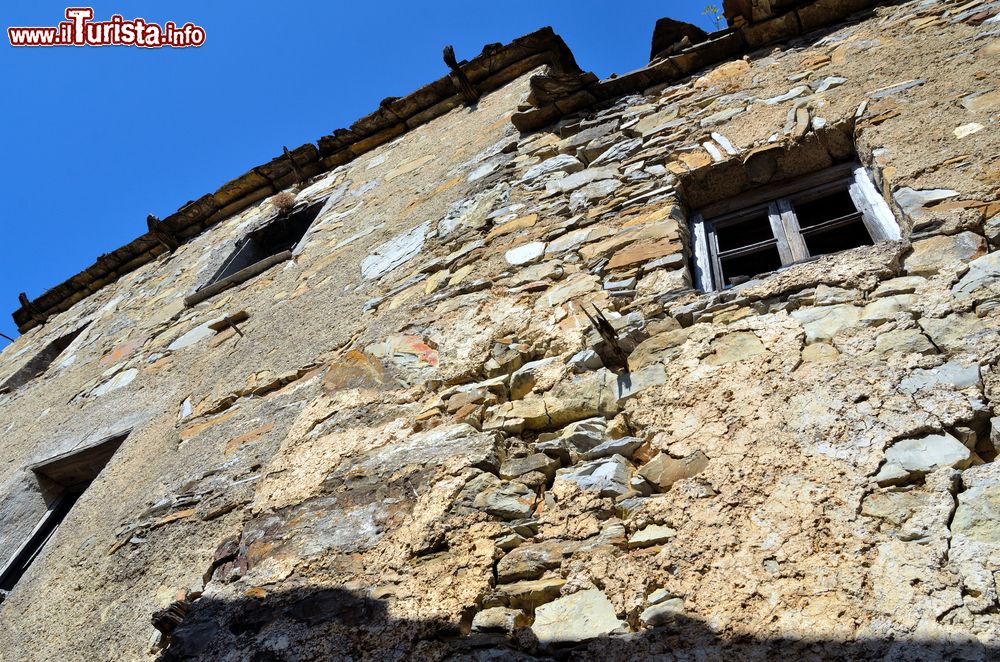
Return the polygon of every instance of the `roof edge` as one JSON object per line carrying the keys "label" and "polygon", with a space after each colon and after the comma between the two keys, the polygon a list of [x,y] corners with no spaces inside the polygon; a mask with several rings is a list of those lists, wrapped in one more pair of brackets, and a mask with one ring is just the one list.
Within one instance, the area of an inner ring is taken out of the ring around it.
{"label": "roof edge", "polygon": [[457,63],[451,72],[405,96],[384,98],[375,111],[357,120],[350,126],[293,149],[284,148],[283,154],[220,186],[217,190],[185,203],[174,213],[160,221],[151,215],[148,220],[149,231],[124,246],[101,256],[89,267],[30,301],[23,293],[19,298],[21,306],[11,315],[20,332],[25,333],[125,275],[141,267],[219,222],[288,187],[349,162],[385,143],[454,109],[467,101],[463,96],[463,77],[479,95],[494,91],[538,66],[548,65],[556,72],[568,74],[580,73],[572,52],[551,27],[545,27],[505,44],[489,44],[473,59]]}
{"label": "roof edge", "polygon": [[666,51],[643,68],[603,80],[579,68],[569,47],[551,27],[545,27],[505,44],[488,44],[473,60],[458,62],[451,72],[404,97],[386,97],[375,111],[344,128],[293,149],[284,148],[283,154],[185,205],[162,221],[149,217],[149,231],[126,245],[97,258],[94,264],[31,301],[23,294],[19,297],[21,306],[11,315],[21,334],[40,325],[124,275],[148,263],[219,222],[288,187],[343,165],[469,101],[466,95],[485,94],[544,64],[551,67],[549,74],[532,76],[527,107],[522,106],[512,117],[512,124],[524,133],[551,125],[565,116],[615,98],[679,80],[711,66],[771,44],[781,42],[845,20],[849,16],[881,4],[891,4],[899,0],[774,0],[768,13],[746,0],[723,0],[729,26],[692,45]]}
{"label": "roof edge", "polygon": [[897,0],[785,0],[770,3],[777,11],[762,13],[756,4],[752,10],[748,0],[725,0],[724,7],[731,26],[707,35],[707,39],[686,47],[668,50],[664,56],[656,57],[646,66],[619,76],[598,80],[592,74],[570,73],[532,77],[529,103],[533,106],[513,114],[512,121],[520,131],[536,130],[553,123],[565,116],[605,101],[681,80],[712,65],[739,57],[762,47],[788,40],[843,21],[852,15],[881,4],[891,4]]}

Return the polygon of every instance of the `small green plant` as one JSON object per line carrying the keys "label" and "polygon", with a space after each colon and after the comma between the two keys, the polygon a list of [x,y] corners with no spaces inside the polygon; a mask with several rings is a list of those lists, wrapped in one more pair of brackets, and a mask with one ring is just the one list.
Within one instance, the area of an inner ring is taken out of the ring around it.
{"label": "small green plant", "polygon": [[723,20],[723,12],[719,7],[713,4],[707,4],[702,12],[702,15],[707,16],[714,22],[716,31],[722,28]]}

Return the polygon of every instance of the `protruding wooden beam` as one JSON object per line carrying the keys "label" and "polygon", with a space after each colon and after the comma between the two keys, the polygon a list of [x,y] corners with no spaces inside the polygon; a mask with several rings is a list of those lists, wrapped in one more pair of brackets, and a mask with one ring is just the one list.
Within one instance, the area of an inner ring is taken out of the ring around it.
{"label": "protruding wooden beam", "polygon": [[157,241],[170,251],[175,250],[180,246],[176,239],[164,230],[162,222],[157,216],[150,214],[147,217],[147,226],[150,233]]}
{"label": "protruding wooden beam", "polygon": [[447,45],[443,51],[444,61],[451,71],[451,80],[461,94],[467,106],[477,103],[481,95],[472,84],[458,63],[452,45]]}
{"label": "protruding wooden beam", "polygon": [[34,321],[39,324],[43,324],[47,318],[43,315],[38,310],[27,297],[26,293],[23,292],[18,295],[18,300],[21,306]]}
{"label": "protruding wooden beam", "polygon": [[296,183],[302,183],[304,179],[301,174],[287,146],[283,146],[283,150],[284,156],[288,159],[296,181]]}

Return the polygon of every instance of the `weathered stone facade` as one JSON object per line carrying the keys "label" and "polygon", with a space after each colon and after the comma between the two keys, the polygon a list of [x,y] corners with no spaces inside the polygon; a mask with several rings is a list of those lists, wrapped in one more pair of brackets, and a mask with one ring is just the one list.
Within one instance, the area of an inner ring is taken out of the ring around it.
{"label": "weathered stone facade", "polygon": [[[403,99],[390,99],[358,125],[248,173],[155,226],[135,246],[17,311],[24,335],[0,354],[0,561],[12,557],[52,504],[41,463],[125,432],[129,434],[0,606],[0,660],[683,659],[995,659],[1000,653],[1000,464],[1000,137],[1000,2],[743,1],[725,4],[732,28],[659,51],[648,67],[604,82],[578,70],[559,39],[545,30],[463,64],[482,97],[465,100],[456,74]],[[901,239],[823,255],[712,293],[694,288],[690,221],[699,209],[857,159],[891,208]],[[184,302],[219,270],[241,238],[285,212],[315,203],[323,208],[289,259],[191,306]],[[613,348],[591,326],[596,305],[621,341]],[[23,368],[48,348],[42,374]]]}

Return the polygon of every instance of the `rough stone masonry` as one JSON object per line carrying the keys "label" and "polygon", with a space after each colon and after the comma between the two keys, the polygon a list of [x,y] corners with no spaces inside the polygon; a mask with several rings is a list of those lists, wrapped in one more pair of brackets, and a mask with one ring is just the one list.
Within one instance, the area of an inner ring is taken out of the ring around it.
{"label": "rough stone masonry", "polygon": [[[23,335],[0,353],[0,560],[8,574],[17,555],[85,475],[87,487],[0,603],[0,660],[762,660],[779,659],[992,660],[1000,653],[1000,228],[1000,2],[991,0],[878,3],[861,0],[739,0],[725,3],[728,28],[705,36],[664,21],[649,64],[603,81],[582,70],[551,29],[493,46],[434,83],[317,142],[288,152],[182,207],[142,236],[14,313]],[[856,160],[900,236],[765,269],[722,289],[697,288],[695,220],[697,212]],[[190,298],[268,226],[314,205],[320,209],[301,240],[199,301]],[[610,321],[617,350],[591,327],[594,306]]]}

